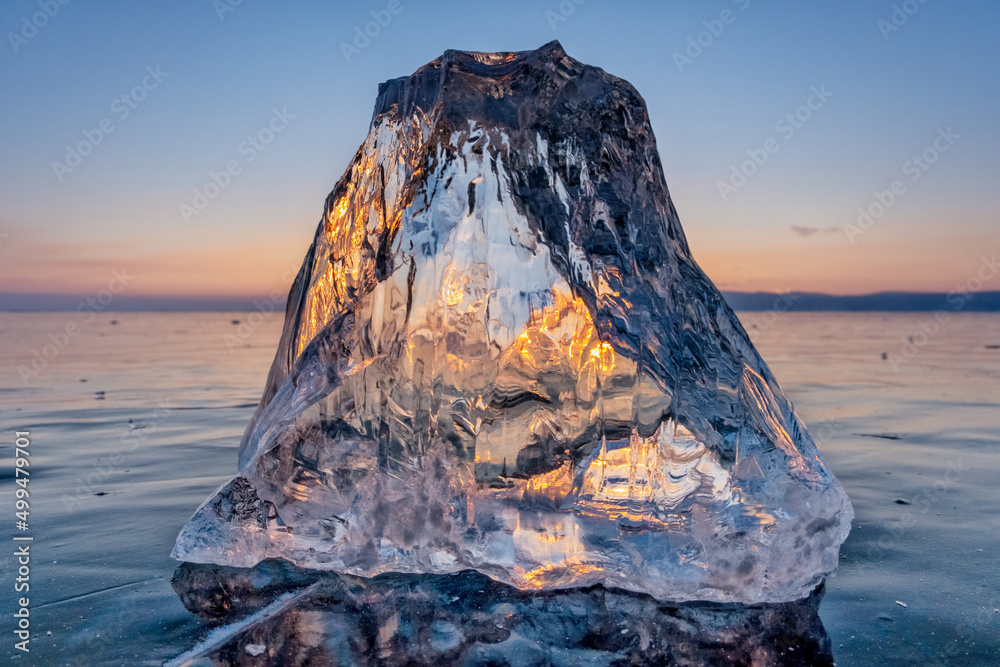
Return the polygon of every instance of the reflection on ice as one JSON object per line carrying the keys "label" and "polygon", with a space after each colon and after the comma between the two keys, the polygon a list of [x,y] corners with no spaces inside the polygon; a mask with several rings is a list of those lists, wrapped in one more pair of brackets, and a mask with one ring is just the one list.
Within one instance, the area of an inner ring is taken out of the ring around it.
{"label": "reflection on ice", "polygon": [[[470,571],[449,575],[385,575],[371,579],[299,570],[283,562],[267,561],[250,570],[213,566],[181,565],[172,583],[187,608],[214,623],[225,623],[198,646],[170,664],[205,667],[211,665],[407,665],[596,665],[790,665],[833,666],[830,642],[817,613],[822,589],[795,603],[753,605],[695,603],[673,606],[645,596],[600,587],[538,592],[521,591]],[[563,540],[553,532],[553,545]],[[572,539],[569,524],[563,537]]]}

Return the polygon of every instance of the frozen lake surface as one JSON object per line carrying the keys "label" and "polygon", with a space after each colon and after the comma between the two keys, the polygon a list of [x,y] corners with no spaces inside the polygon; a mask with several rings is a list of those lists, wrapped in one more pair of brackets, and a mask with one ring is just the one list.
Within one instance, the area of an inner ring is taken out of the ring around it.
{"label": "frozen lake surface", "polygon": [[[184,608],[169,583],[178,564],[168,557],[176,535],[201,502],[236,471],[238,443],[259,398],[281,329],[281,316],[216,313],[170,314],[112,313],[89,318],[78,313],[4,314],[0,314],[0,384],[4,497],[13,505],[13,431],[31,432],[31,654],[15,651],[10,633],[1,652],[21,664],[159,664],[192,648],[211,628]],[[857,516],[841,555],[840,572],[830,580],[819,610],[838,665],[994,664],[1000,649],[1000,349],[1000,314],[954,314],[930,336],[932,314],[740,313],[741,320],[852,499]],[[34,373],[20,373],[52,338],[58,352]],[[3,575],[11,580],[16,568],[10,547],[0,554]],[[13,593],[0,601],[3,616],[14,612]],[[80,328],[73,338],[59,336],[69,322]]]}

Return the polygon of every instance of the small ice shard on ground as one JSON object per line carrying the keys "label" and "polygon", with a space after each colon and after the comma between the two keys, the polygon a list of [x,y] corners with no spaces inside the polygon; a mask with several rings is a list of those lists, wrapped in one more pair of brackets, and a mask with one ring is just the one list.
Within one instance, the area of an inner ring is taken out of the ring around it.
{"label": "small ice shard on ground", "polygon": [[733,312],[694,261],[670,198],[644,102],[629,83],[572,59],[554,41],[532,52],[484,53],[449,51],[413,74],[381,85],[368,137],[327,200],[322,220],[289,296],[284,329],[262,400],[241,442],[238,474],[204,503],[180,534],[172,555],[180,560],[248,568],[267,558],[284,558],[299,566],[369,577],[385,572],[444,573],[473,569],[524,590],[606,585],[676,601],[779,602],[804,598],[835,568],[854,513],[848,499]]}

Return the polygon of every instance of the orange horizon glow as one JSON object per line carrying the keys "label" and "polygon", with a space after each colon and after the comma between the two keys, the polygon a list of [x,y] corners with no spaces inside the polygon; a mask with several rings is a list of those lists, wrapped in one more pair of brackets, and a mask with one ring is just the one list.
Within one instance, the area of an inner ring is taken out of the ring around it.
{"label": "orange horizon glow", "polygon": [[[888,292],[951,292],[974,276],[984,260],[1000,254],[1000,243],[988,233],[952,235],[943,232],[908,236],[903,239],[873,234],[852,245],[842,234],[830,233],[801,238],[788,231],[777,236],[752,233],[749,229],[727,235],[700,224],[685,229],[696,261],[720,290],[744,292],[809,292],[843,296]],[[122,240],[112,244],[76,243],[36,238],[14,253],[12,244],[0,243],[0,293],[47,295],[93,294],[105,288],[118,270],[132,277],[124,291],[131,297],[178,298],[255,298],[280,292],[286,295],[309,247],[314,223],[304,223],[286,233],[286,237],[233,239],[220,236],[204,240],[198,247],[152,248],[149,240]],[[1000,290],[1000,277],[982,284],[985,291]]]}
{"label": "orange horizon glow", "polygon": [[[118,272],[128,277],[125,293],[134,297],[227,298],[257,297],[278,291],[287,292],[301,264],[305,249],[286,250],[280,253],[266,248],[243,248],[229,256],[210,258],[204,253],[153,256],[140,259],[135,256],[110,257],[106,260],[33,262],[30,273],[10,262],[0,268],[0,292],[26,295],[89,294],[105,288]],[[860,295],[881,292],[951,292],[974,275],[984,259],[998,254],[985,252],[969,261],[965,258],[931,263],[918,256],[885,257],[876,247],[847,258],[835,252],[778,254],[756,264],[743,253],[724,251],[696,253],[696,261],[720,291],[785,293],[790,292],[824,293],[837,296]],[[987,291],[1000,290],[999,277],[995,286],[988,282],[982,288]]]}

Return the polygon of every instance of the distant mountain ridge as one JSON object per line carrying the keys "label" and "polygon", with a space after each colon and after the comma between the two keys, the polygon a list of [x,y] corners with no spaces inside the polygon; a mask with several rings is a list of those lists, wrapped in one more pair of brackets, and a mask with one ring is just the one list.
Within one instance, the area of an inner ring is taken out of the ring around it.
{"label": "distant mountain ridge", "polygon": [[[1000,312],[1000,291],[989,291],[960,293],[884,292],[862,295],[834,295],[806,292],[783,293],[722,291],[726,301],[734,311],[825,312],[930,312],[941,310],[952,312]],[[240,312],[267,311],[284,308],[284,303],[274,301],[268,296],[253,297],[141,296],[120,294],[105,306],[88,303],[95,295],[0,293],[0,312]]]}
{"label": "distant mountain ridge", "polygon": [[[34,294],[0,293],[0,312],[68,312],[75,311],[83,313],[138,312],[249,312],[266,309],[266,303],[275,306],[275,302],[268,296],[253,297],[249,296],[146,296],[119,294],[102,304],[97,295],[73,294]],[[277,301],[277,308],[284,310],[284,299]]]}
{"label": "distant mountain ridge", "polygon": [[934,293],[912,292],[883,292],[861,295],[833,295],[805,292],[791,292],[784,294],[761,292],[745,292],[723,291],[724,298],[735,311],[743,311],[838,312],[929,312],[933,311],[1000,312],[1000,291]]}

